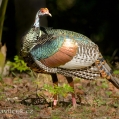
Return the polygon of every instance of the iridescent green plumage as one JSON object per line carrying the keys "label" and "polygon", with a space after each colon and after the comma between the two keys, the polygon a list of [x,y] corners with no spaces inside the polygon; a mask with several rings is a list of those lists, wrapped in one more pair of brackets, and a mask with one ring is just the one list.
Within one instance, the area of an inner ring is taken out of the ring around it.
{"label": "iridescent green plumage", "polygon": [[58,38],[55,40],[50,40],[46,42],[43,44],[38,44],[30,50],[31,54],[33,55],[35,59],[39,60],[50,57],[52,55],[57,52],[62,45],[64,41],[63,40],[63,39]]}

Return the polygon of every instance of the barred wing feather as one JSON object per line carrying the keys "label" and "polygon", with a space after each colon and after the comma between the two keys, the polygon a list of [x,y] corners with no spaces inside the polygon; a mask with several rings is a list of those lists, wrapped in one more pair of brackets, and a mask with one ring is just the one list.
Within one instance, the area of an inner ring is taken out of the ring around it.
{"label": "barred wing feather", "polygon": [[[42,33],[41,38],[43,34],[44,35],[48,36],[46,34],[48,31],[48,34],[52,34],[53,39],[49,40],[43,44],[38,44],[33,47],[31,51],[30,51],[34,58],[40,61],[45,65],[49,67],[58,67],[70,69],[78,69],[87,67],[92,65],[98,57],[99,55],[99,53],[97,45],[93,43],[90,39],[85,36],[84,35],[69,31],[63,30],[63,33],[62,30],[51,30],[50,28],[50,32],[48,29],[45,33]],[[40,39],[39,40],[40,42]]]}

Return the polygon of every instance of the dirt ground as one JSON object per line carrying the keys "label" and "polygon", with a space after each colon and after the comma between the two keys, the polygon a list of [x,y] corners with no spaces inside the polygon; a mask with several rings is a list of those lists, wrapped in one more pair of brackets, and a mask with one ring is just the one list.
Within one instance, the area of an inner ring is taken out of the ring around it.
{"label": "dirt ground", "polygon": [[[52,110],[52,105],[53,95],[47,90],[43,90],[42,88],[44,84],[47,84],[53,86],[50,75],[40,74],[38,74],[35,78],[33,75],[26,73],[15,73],[15,75],[12,74],[8,77],[3,78],[0,82],[0,119],[119,119],[119,90],[117,89],[110,83],[105,79],[99,79],[91,81],[82,79],[74,78],[75,86],[75,90],[77,101],[77,108],[73,109],[71,99],[71,94],[69,93],[64,97],[63,98],[60,94],[58,97],[58,104],[57,108],[53,109]],[[60,75],[58,75],[59,81],[59,86],[61,86],[65,83],[67,83],[67,82],[64,76]]]}

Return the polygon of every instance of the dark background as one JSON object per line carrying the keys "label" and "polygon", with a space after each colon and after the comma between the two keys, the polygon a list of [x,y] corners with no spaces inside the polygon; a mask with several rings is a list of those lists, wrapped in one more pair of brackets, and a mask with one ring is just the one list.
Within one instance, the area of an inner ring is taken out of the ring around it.
{"label": "dark background", "polygon": [[4,43],[6,43],[8,49],[7,54],[7,58],[12,59],[13,59],[14,55],[18,54],[19,52],[20,43],[21,37],[29,30],[32,25],[33,24],[36,12],[42,7],[47,7],[52,15],[52,18],[48,17],[47,18],[42,18],[42,26],[46,26],[55,28],[60,29],[65,29],[70,30],[81,33],[87,36],[98,45],[100,50],[104,56],[108,56],[111,57],[114,53],[114,51],[118,51],[115,55],[119,56],[118,50],[119,48],[119,29],[119,1],[117,0],[103,0],[105,1],[97,0],[45,0],[9,0],[8,4],[5,18],[3,34],[2,41]]}

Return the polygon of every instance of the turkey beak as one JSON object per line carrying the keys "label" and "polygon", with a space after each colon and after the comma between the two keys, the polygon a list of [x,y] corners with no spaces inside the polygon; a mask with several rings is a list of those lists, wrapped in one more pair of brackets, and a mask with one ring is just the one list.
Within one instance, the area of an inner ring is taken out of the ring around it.
{"label": "turkey beak", "polygon": [[47,14],[51,17],[53,16],[49,13]]}

